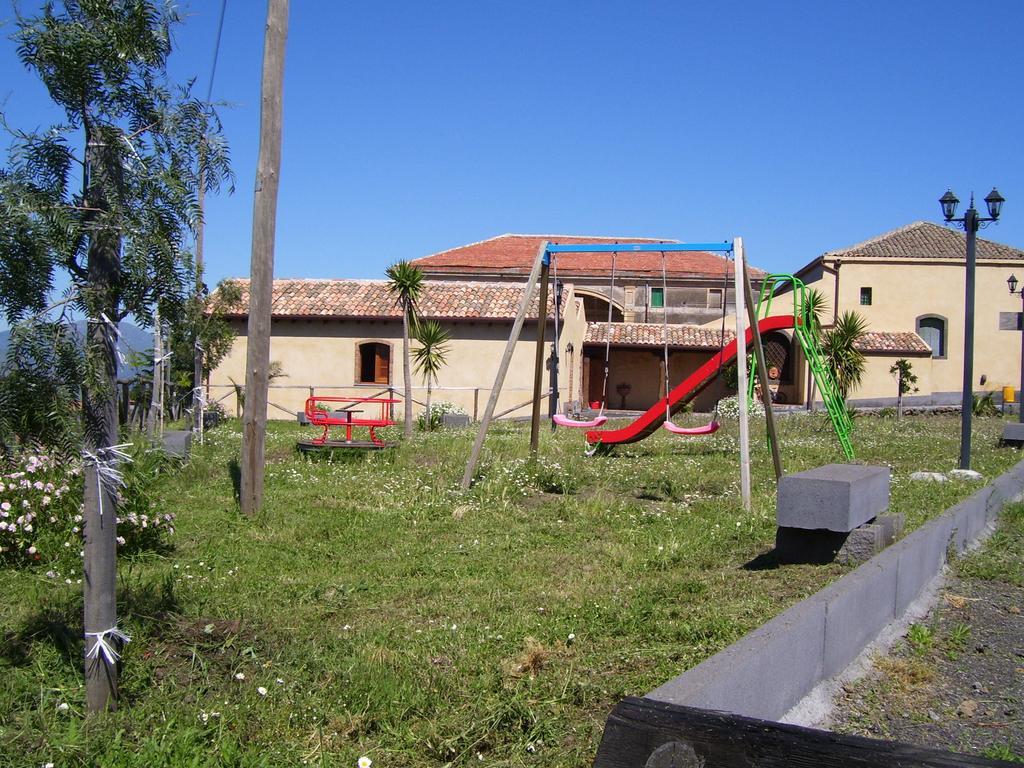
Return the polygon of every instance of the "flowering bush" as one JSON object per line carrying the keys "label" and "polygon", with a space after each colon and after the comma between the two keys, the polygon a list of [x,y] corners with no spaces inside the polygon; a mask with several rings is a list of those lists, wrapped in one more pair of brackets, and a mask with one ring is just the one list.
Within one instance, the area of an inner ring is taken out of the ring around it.
{"label": "flowering bush", "polygon": [[[718,404],[718,409],[719,417],[723,420],[739,419],[739,403],[737,395],[721,399]],[[751,417],[764,416],[764,408],[763,403],[756,399],[752,402],[748,401],[748,412]]]}
{"label": "flowering bush", "polygon": [[[430,411],[430,429],[433,430],[440,426],[443,414],[465,414],[465,410],[453,403],[445,401],[440,401],[431,404]],[[419,430],[426,430],[426,423],[427,413],[425,409],[417,418],[417,426]]]}
{"label": "flowering bush", "polygon": [[[15,456],[0,474],[0,562],[22,565],[40,562],[55,563],[63,561],[67,566],[79,560],[83,535],[83,469],[80,461],[70,462],[39,452],[30,451]],[[173,515],[155,512],[147,489],[152,478],[170,465],[171,459],[158,452],[135,450],[132,462],[123,462],[119,468],[125,481],[118,508],[118,544],[122,551],[129,552],[162,547],[165,534],[173,534]]]}

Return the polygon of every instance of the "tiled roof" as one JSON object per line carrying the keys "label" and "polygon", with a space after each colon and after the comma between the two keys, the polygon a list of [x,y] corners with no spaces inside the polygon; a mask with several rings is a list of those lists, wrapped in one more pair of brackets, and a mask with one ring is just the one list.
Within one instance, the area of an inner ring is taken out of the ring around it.
{"label": "tiled roof", "polygon": [[[855,343],[856,348],[865,354],[930,354],[930,348],[918,334],[911,332],[887,332],[873,331],[865,334]],[[624,347],[637,346],[662,347],[664,343],[664,325],[650,323],[611,323],[611,345]],[[720,330],[699,326],[672,324],[668,326],[669,346],[675,348],[697,349],[717,351],[721,345]],[[608,324],[601,322],[588,322],[585,343],[589,345],[604,345],[608,337]],[[736,335],[728,328],[725,332],[725,344],[731,342]]]}
{"label": "tiled roof", "polygon": [[[401,318],[401,313],[384,280],[343,280],[279,279],[273,283],[273,317],[366,318]],[[421,317],[443,319],[472,319],[511,320],[515,317],[522,298],[523,288],[521,284],[462,281],[424,281],[419,306]],[[238,309],[232,315],[238,317],[246,316],[249,302],[249,279],[235,279],[234,283],[241,288],[241,298]],[[535,294],[527,317],[536,318],[538,298]],[[553,311],[553,300],[549,295],[548,314]]]}
{"label": "tiled roof", "polygon": [[[661,347],[664,343],[664,328],[663,324],[643,323],[611,323],[611,345],[616,346],[646,346]],[[721,345],[721,336],[719,330],[712,330],[699,326],[674,324],[668,326],[669,347],[718,350]],[[608,323],[588,322],[585,343],[600,345],[605,344],[608,338]],[[726,344],[734,338],[734,333],[726,329],[725,336]]]}
{"label": "tiled roof", "polygon": [[[849,247],[824,253],[824,258],[837,257],[935,259],[965,259],[965,233],[961,230],[924,221],[919,221]],[[979,260],[1024,260],[1024,251],[993,241],[976,238],[976,255]]]}
{"label": "tiled roof", "polygon": [[927,343],[915,332],[866,332],[855,343],[855,348],[864,353],[893,353],[916,354],[929,354],[931,350]]}
{"label": "tiled roof", "polygon": [[[536,257],[539,246],[545,240],[555,244],[601,243],[605,244],[622,243],[625,249],[617,254],[615,260],[616,274],[661,278],[662,270],[662,254],[657,252],[630,252],[627,244],[675,243],[679,241],[662,239],[506,234],[413,260],[413,264],[428,273],[503,273],[528,274]],[[665,254],[667,273],[673,277],[719,277],[732,272],[730,261],[718,254],[707,252],[670,252]],[[562,253],[556,255],[557,267],[560,276],[603,276],[611,274],[611,253]],[[750,268],[751,275],[758,278],[764,274],[761,270]]]}

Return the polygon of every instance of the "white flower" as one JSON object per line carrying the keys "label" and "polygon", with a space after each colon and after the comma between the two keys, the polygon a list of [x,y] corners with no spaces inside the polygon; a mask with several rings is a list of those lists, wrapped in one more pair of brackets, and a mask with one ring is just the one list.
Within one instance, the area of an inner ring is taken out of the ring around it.
{"label": "white flower", "polygon": [[358,759],[357,764],[358,768],[371,768],[372,764],[372,760],[367,756],[363,756]]}
{"label": "white flower", "polygon": [[241,681],[245,679],[245,675],[243,672],[239,672],[234,675],[235,679]]}
{"label": "white flower", "polygon": [[268,692],[268,688],[261,686],[260,685],[257,689],[258,694],[262,696],[266,696]]}
{"label": "white flower", "polygon": [[69,704],[65,702],[61,702],[57,707],[58,711],[65,712],[69,710]]}

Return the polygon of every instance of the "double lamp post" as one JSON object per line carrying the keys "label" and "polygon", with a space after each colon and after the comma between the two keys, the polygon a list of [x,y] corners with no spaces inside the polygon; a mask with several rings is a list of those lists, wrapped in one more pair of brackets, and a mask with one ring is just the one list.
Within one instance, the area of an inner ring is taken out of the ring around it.
{"label": "double lamp post", "polygon": [[939,200],[945,221],[959,224],[966,232],[966,275],[964,361],[961,418],[961,445],[959,465],[960,469],[970,469],[971,431],[971,418],[973,410],[973,359],[975,304],[976,235],[981,226],[998,220],[1004,199],[994,187],[985,200],[989,216],[981,217],[975,207],[972,193],[970,205],[962,218],[954,218],[959,200],[949,188]]}

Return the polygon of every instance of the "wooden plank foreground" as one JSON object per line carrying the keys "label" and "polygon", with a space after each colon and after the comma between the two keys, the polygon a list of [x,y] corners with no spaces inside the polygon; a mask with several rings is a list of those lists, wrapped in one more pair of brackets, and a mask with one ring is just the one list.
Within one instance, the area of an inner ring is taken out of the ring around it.
{"label": "wooden plank foreground", "polygon": [[728,713],[691,708],[631,696],[618,704],[609,717],[593,768],[810,768],[815,767],[898,768],[1011,767],[1019,764],[970,756],[895,742],[870,739],[738,716]]}

